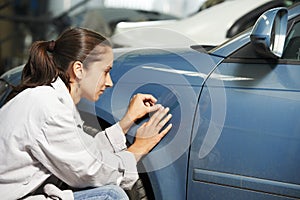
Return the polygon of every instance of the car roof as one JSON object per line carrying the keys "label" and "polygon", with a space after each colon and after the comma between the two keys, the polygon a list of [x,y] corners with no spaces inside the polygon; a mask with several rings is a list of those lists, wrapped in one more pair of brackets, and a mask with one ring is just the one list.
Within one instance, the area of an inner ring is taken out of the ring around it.
{"label": "car roof", "polygon": [[[156,24],[149,24],[148,30],[140,34],[137,29],[141,27],[145,28],[145,23],[124,23],[118,24],[115,34],[117,37],[112,38],[113,42],[121,44],[126,40],[131,41],[130,45],[134,46],[139,44],[135,37],[131,37],[130,34],[143,35],[143,38],[151,38],[152,44],[163,44],[160,41],[161,38],[167,38],[163,41],[168,45],[173,45],[172,43],[179,40],[171,40],[168,35],[176,36],[181,35],[182,38],[187,38],[186,43],[189,43],[186,45],[199,44],[218,45],[226,40],[226,35],[228,30],[239,18],[265,4],[265,3],[272,2],[272,0],[227,0],[209,8],[203,10],[189,17],[179,20],[168,21],[170,23]],[[154,32],[161,30],[160,37],[155,37],[149,28],[157,29]],[[121,34],[127,31],[132,31],[128,34]],[[132,32],[135,28],[138,32]],[[161,36],[165,34],[165,37]],[[147,44],[147,41],[143,41]]]}

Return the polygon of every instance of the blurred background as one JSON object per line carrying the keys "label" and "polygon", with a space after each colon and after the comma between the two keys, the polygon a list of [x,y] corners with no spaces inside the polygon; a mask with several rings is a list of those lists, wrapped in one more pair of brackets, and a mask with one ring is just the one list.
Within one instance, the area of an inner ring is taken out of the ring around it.
{"label": "blurred background", "polygon": [[25,62],[27,58],[28,49],[33,41],[40,40],[48,40],[55,39],[58,34],[66,28],[72,26],[84,26],[96,29],[109,37],[114,32],[114,27],[118,22],[125,21],[142,21],[174,19],[183,18],[196,12],[200,7],[204,0],[0,0],[0,75],[9,69]]}
{"label": "blurred background", "polygon": [[[237,33],[248,27],[254,23],[256,19],[263,11],[275,6],[289,6],[299,0],[0,0],[0,75],[12,68],[25,63],[28,57],[28,51],[33,41],[40,40],[50,40],[54,39],[64,30],[69,27],[79,26],[89,28],[97,31],[108,37],[113,37],[114,33],[118,33],[117,25],[126,22],[128,26],[133,26],[128,22],[135,22],[136,26],[144,26],[144,22],[153,22],[163,24],[170,24],[169,29],[173,25],[177,30],[173,29],[177,32],[182,30],[192,32],[197,36],[205,38],[197,32],[194,25],[201,26],[206,30],[205,24],[210,24],[216,28],[223,26],[229,26],[223,15],[231,16],[235,15],[236,26],[233,25],[231,29]],[[208,35],[217,36],[211,32],[217,33],[221,31],[211,29]],[[209,14],[208,10],[215,9],[216,11]],[[231,6],[235,11],[227,11]],[[176,21],[180,21],[181,25],[177,25]],[[213,24],[213,20],[220,24]],[[149,39],[142,38],[143,42]],[[206,17],[203,11],[207,11]],[[123,41],[127,38],[120,38]],[[198,14],[203,12],[203,16]],[[158,38],[162,38],[161,33]],[[137,40],[134,36],[132,40]],[[223,39],[225,39],[225,30]],[[236,5],[235,9],[232,5]],[[203,33],[202,29],[198,29]],[[186,30],[190,27],[191,30]],[[150,32],[150,37],[153,37]]]}

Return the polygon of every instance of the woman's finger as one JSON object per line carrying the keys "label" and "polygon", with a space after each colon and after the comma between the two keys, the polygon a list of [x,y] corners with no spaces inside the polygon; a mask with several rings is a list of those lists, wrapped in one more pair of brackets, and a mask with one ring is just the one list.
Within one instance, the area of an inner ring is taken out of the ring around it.
{"label": "woman's finger", "polygon": [[161,140],[168,132],[169,132],[172,127],[172,124],[169,124],[165,129],[158,134],[158,138],[159,136]]}
{"label": "woman's finger", "polygon": [[165,107],[162,106],[158,107],[158,108],[150,118],[148,121],[149,122],[147,123],[152,125],[155,120],[164,109],[164,108]]}
{"label": "woman's finger", "polygon": [[165,125],[172,117],[172,116],[173,115],[169,114],[159,122],[157,126],[158,131],[160,131]]}
{"label": "woman's finger", "polygon": [[164,109],[158,111],[158,115],[153,119],[153,124],[156,126],[158,126],[161,121],[166,115],[169,111],[170,110],[168,107]]}
{"label": "woman's finger", "polygon": [[156,104],[154,105],[150,107],[149,107],[148,111],[149,113],[152,112],[156,111],[161,108],[162,108],[162,105],[160,104]]}
{"label": "woman's finger", "polygon": [[141,96],[141,98],[144,102],[149,101],[147,102],[152,102],[154,105],[157,101],[157,100],[153,95],[149,94],[137,94]]}

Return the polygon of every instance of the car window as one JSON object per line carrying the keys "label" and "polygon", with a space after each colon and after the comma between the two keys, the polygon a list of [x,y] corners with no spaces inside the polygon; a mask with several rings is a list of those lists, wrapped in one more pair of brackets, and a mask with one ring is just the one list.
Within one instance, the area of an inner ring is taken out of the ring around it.
{"label": "car window", "polygon": [[300,21],[297,21],[292,27],[289,32],[288,37],[286,38],[284,50],[282,58],[284,59],[300,61]]}

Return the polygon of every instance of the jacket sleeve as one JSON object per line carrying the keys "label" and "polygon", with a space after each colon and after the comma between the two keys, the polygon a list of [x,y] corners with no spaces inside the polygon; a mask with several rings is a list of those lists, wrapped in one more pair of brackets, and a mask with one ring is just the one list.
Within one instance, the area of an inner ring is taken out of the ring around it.
{"label": "jacket sleeve", "polygon": [[105,147],[106,147],[107,150],[111,149],[111,152],[115,152],[116,153],[121,151],[126,150],[127,146],[126,145],[126,139],[122,129],[119,124],[118,122],[110,127],[96,134],[95,137],[96,142],[98,142],[98,145]]}
{"label": "jacket sleeve", "polygon": [[[76,123],[70,112],[70,115],[55,115],[49,118],[43,127],[41,133],[36,135],[33,139],[36,144],[31,150],[34,157],[42,163],[49,171],[68,184],[74,187],[79,187],[100,186],[110,184],[114,184],[119,185],[125,189],[131,188],[137,179],[138,177],[136,166],[136,161],[133,154],[125,150],[125,144],[121,145],[123,140],[117,141],[116,144],[112,144],[114,151],[112,151],[111,147],[101,145],[101,142],[97,141],[102,138],[94,138],[84,133],[82,127]],[[119,127],[113,127],[104,133],[108,134],[114,128],[118,129]],[[111,141],[115,140],[111,138],[110,142],[115,143]]]}

